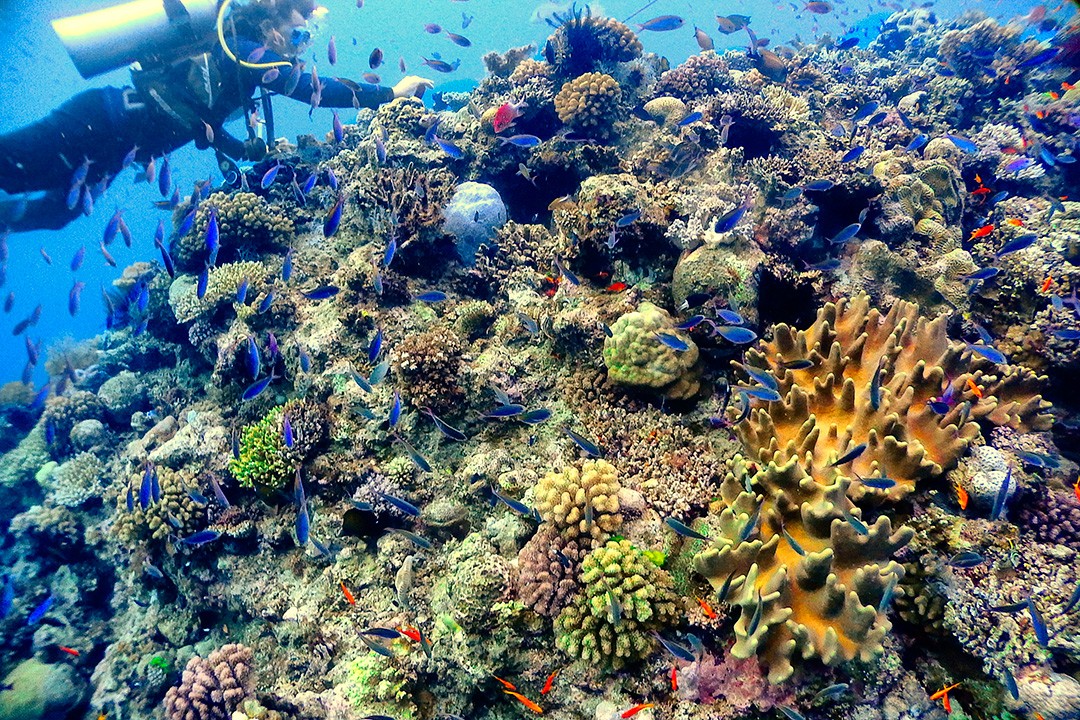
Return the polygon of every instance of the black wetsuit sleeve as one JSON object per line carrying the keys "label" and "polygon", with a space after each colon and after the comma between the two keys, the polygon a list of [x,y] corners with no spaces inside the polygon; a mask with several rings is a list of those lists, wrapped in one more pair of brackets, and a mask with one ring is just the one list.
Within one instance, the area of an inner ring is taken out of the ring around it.
{"label": "black wetsuit sleeve", "polygon": [[[340,108],[349,108],[354,106],[354,96],[360,107],[375,108],[394,99],[392,88],[362,83],[347,83],[337,78],[319,78],[322,85],[322,94],[319,107]],[[302,71],[291,93],[284,92],[289,88],[292,69],[281,65],[276,76],[268,82],[263,82],[266,69],[248,70],[255,74],[256,84],[271,91],[305,103],[309,103],[313,93],[312,73]],[[260,59],[260,64],[289,61],[272,51],[266,51]],[[239,56],[244,57],[259,46],[252,42],[240,42]]]}

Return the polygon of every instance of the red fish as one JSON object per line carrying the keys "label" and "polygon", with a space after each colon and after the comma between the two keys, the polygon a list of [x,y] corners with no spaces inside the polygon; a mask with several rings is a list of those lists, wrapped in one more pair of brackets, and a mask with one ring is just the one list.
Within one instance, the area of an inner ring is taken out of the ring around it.
{"label": "red fish", "polygon": [[345,598],[350,605],[356,605],[356,599],[343,582],[341,582],[341,588],[345,597]]}
{"label": "red fish", "polygon": [[605,288],[606,292],[614,293],[618,293],[623,291],[627,289],[628,285],[624,282],[615,282]]}
{"label": "red fish", "polygon": [[512,690],[504,690],[504,693],[513,697],[516,699],[527,708],[538,714],[543,714],[543,708],[519,692]]}
{"label": "red fish", "polygon": [[620,717],[624,719],[630,718],[632,717],[641,711],[647,709],[654,707],[654,703],[641,703],[630,708],[622,713],[621,713]]}
{"label": "red fish", "polygon": [[516,690],[516,686],[508,681],[501,678],[497,676],[491,675],[495,679],[507,689],[510,690]]}
{"label": "red fish", "polygon": [[695,598],[708,619],[715,619],[719,616],[704,599],[697,597],[699,598]]}
{"label": "red fish", "polygon": [[1080,478],[1079,476],[1074,486],[1074,493],[1078,500],[1080,500]]}
{"label": "red fish", "polygon": [[77,650],[69,647],[63,646],[58,646],[58,649],[65,653],[66,653],[74,657],[79,657],[81,653]]}
{"label": "red fish", "polygon": [[677,666],[673,666],[672,671],[670,676],[672,691],[675,692],[678,690]]}
{"label": "red fish", "polygon": [[1042,285],[1040,289],[1040,293],[1046,293],[1051,287],[1053,283],[1053,279],[1052,276],[1047,276]]}
{"label": "red fish", "polygon": [[500,106],[496,111],[493,120],[493,128],[495,133],[499,133],[511,127],[522,114],[521,109],[526,106],[526,103],[511,103],[507,102]]}
{"label": "red fish", "polygon": [[415,642],[421,642],[421,635],[418,629],[411,627],[398,628],[401,633]]}
{"label": "red fish", "polygon": [[560,670],[555,670],[548,676],[543,687],[540,691],[542,695],[548,694],[552,689],[555,678],[559,674]]}
{"label": "red fish", "polygon": [[994,231],[994,224],[988,224],[972,231],[970,239],[976,239],[985,237],[989,235]]}

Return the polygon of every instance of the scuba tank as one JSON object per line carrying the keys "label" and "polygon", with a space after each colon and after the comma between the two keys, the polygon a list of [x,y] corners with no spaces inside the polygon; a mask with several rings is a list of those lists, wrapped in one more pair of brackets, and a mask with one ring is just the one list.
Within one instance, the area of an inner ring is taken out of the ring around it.
{"label": "scuba tank", "polygon": [[218,0],[133,0],[122,4],[52,21],[53,27],[80,74],[87,79],[135,62],[148,66],[168,63],[205,52],[217,42],[214,31],[218,10]]}

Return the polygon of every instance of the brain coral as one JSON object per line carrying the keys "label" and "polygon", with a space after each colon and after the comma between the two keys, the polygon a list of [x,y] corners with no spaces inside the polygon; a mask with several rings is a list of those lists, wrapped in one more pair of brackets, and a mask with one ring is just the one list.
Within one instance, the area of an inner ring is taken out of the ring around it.
{"label": "brain coral", "polygon": [[676,621],[679,614],[677,599],[670,576],[651,562],[642,551],[624,539],[609,542],[590,553],[583,561],[579,579],[583,588],[572,604],[562,611],[556,620],[557,644],[568,653],[591,664],[616,669],[647,655],[655,645],[648,633]]}
{"label": "brain coral", "polygon": [[[867,528],[854,502],[868,500],[879,504],[899,500],[913,491],[916,481],[937,475],[954,465],[980,430],[977,421],[1046,428],[1045,402],[1031,391],[1031,376],[1008,368],[1002,375],[946,336],[947,314],[927,321],[912,303],[898,302],[886,316],[870,308],[866,295],[824,306],[811,328],[801,332],[782,324],[773,328],[773,339],[746,353],[747,363],[775,373],[783,400],[755,410],[736,429],[749,457],[737,457],[721,487],[715,544],[694,558],[695,566],[716,588],[730,583],[732,602],[742,607],[734,653],[741,658],[756,652],[767,666],[771,682],[783,682],[793,673],[792,657],[818,657],[827,664],[876,655],[891,625],[879,607],[886,586],[900,580],[904,570],[888,558],[913,535],[907,527],[895,531],[884,514]],[[951,385],[957,401],[943,416],[934,412],[926,402],[939,396]],[[865,449],[850,461],[837,465],[842,456],[865,443]],[[798,360],[810,362],[804,370],[785,367]],[[969,379],[983,389],[981,399],[968,387]],[[865,483],[872,478],[888,478],[876,488]],[[758,527],[748,525],[756,515]]]}
{"label": "brain coral", "polygon": [[620,488],[615,467],[603,460],[587,460],[579,467],[569,466],[558,472],[549,472],[539,481],[534,490],[537,509],[545,521],[552,524],[567,540],[586,536],[599,541],[617,530],[622,521],[618,493]]}
{"label": "brain coral", "polygon": [[[611,335],[605,339],[603,357],[608,373],[608,379],[616,384],[652,388],[672,399],[686,399],[696,394],[700,387],[697,363],[699,354],[696,345],[684,334],[674,330],[674,322],[667,312],[648,302],[642,302],[636,311],[622,315],[611,327]],[[679,352],[661,342],[657,336],[658,331],[675,336],[687,344],[688,350]]]}
{"label": "brain coral", "polygon": [[615,120],[619,119],[621,112],[622,91],[614,77],[600,73],[586,73],[566,83],[555,97],[555,107],[560,120],[569,127],[578,131],[606,134]]}

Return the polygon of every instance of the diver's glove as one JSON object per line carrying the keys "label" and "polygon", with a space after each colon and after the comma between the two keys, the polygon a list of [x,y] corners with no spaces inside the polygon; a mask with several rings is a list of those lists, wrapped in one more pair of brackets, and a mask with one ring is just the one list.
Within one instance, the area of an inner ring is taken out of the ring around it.
{"label": "diver's glove", "polygon": [[416,76],[407,76],[399,81],[392,87],[394,98],[411,97],[415,97],[422,98],[426,90],[434,87],[434,82],[429,79]]}
{"label": "diver's glove", "polygon": [[265,141],[260,138],[257,137],[248,139],[244,143],[244,159],[249,161],[256,162],[260,161],[266,157],[268,151]]}

